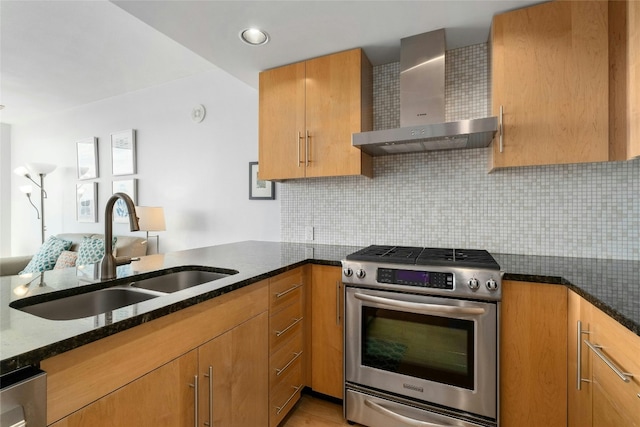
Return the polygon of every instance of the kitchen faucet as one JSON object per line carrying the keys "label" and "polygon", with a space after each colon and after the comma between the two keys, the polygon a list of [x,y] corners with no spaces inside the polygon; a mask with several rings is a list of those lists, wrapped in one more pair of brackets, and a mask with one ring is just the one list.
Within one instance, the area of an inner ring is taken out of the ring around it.
{"label": "kitchen faucet", "polygon": [[113,252],[112,230],[113,218],[113,208],[117,200],[120,199],[124,201],[128,212],[130,227],[130,231],[139,231],[139,226],[138,219],[136,215],[135,207],[133,202],[127,194],[118,192],[111,196],[107,202],[105,210],[105,221],[104,244],[105,249],[103,258],[100,264],[101,271],[100,280],[106,280],[116,278],[116,265],[129,264],[132,260],[128,257],[114,257]]}

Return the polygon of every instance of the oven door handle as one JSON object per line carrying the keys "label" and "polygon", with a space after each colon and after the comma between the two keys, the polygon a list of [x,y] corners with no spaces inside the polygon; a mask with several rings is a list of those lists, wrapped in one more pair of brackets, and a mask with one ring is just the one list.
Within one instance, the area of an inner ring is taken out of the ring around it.
{"label": "oven door handle", "polygon": [[451,424],[447,424],[435,423],[424,421],[419,420],[402,415],[392,411],[382,406],[367,399],[364,399],[364,404],[373,410],[389,417],[396,421],[400,422],[404,425],[415,427],[456,427]]}
{"label": "oven door handle", "polygon": [[358,293],[354,293],[355,298],[368,302],[391,307],[412,310],[427,314],[441,314],[464,315],[481,315],[485,313],[485,309],[481,307],[469,307],[451,306],[435,304],[428,304],[411,302],[396,300]]}

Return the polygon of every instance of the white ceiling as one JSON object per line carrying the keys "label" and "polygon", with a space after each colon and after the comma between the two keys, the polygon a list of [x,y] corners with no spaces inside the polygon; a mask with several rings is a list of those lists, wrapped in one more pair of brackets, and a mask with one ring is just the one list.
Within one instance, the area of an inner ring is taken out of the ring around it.
{"label": "white ceiling", "polygon": [[[316,56],[361,46],[374,65],[399,61],[400,38],[446,27],[447,49],[487,42],[491,19],[494,14],[540,2],[531,0],[405,1],[227,1],[207,0],[187,1],[127,0],[41,1],[0,0],[0,103],[7,107],[0,111],[0,123],[17,123],[37,116],[71,108],[202,72],[216,66],[256,88],[259,71]],[[272,39],[267,45],[256,47],[244,45],[239,39],[240,30],[256,25],[267,31]]]}

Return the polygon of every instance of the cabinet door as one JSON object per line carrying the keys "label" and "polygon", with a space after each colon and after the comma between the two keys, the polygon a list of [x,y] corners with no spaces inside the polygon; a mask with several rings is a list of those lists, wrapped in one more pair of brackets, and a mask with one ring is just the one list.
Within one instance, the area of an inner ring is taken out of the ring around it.
{"label": "cabinet door", "polygon": [[372,113],[368,101],[372,88],[363,89],[372,73],[371,65],[360,48],[318,58],[306,62],[306,129],[308,133],[308,164],[306,173],[307,177],[371,174],[367,167],[370,158],[352,145],[351,140],[352,134],[370,129],[368,116]]}
{"label": "cabinet door", "polygon": [[[613,367],[608,366],[606,362],[594,352],[590,350],[593,367],[593,426],[602,427],[640,427],[640,421],[640,347],[640,338],[635,334],[598,309],[594,308],[592,317],[593,323],[593,330],[589,340],[595,345],[599,346],[599,352]],[[617,368],[623,376],[627,377],[626,383],[612,368]],[[623,375],[628,372],[632,375]]]}
{"label": "cabinet door", "polygon": [[[568,378],[567,427],[587,427],[592,425],[592,373],[591,356],[589,348],[582,341],[589,338],[592,327],[591,314],[592,305],[572,291],[568,291],[568,328],[567,332],[568,340],[568,364],[567,368]],[[580,327],[577,326],[580,321]]]}
{"label": "cabinet door", "polygon": [[502,427],[515,427],[564,426],[567,422],[567,290],[565,286],[523,282],[504,281],[501,308],[500,331],[500,414]]}
{"label": "cabinet door", "polygon": [[640,2],[632,0],[627,1],[628,12],[627,16],[628,42],[628,70],[627,74],[628,92],[628,101],[629,139],[629,147],[628,158],[640,157]]}
{"label": "cabinet door", "polygon": [[259,178],[265,180],[271,180],[304,177],[305,173],[304,163],[305,111],[305,63],[302,62],[261,72],[259,76]]}
{"label": "cabinet door", "polygon": [[[200,388],[199,411],[200,425],[219,427],[233,426],[242,427],[266,426],[268,422],[268,328],[268,314],[264,312],[198,348]],[[213,416],[213,424],[208,422]]]}
{"label": "cabinet door", "polygon": [[311,327],[312,341],[312,364],[311,385],[313,390],[330,396],[342,399],[343,391],[343,307],[341,275],[341,268],[313,264],[312,269],[312,323]]}
{"label": "cabinet door", "polygon": [[194,376],[197,371],[197,354],[194,350],[145,375],[140,378],[53,424],[54,427],[98,427],[145,426],[190,427],[194,426],[195,400]]}
{"label": "cabinet door", "polygon": [[503,127],[504,131],[502,152],[497,136],[493,144],[492,168],[515,166],[607,161],[609,157],[609,134],[608,14],[607,1],[555,1],[494,16],[492,28],[492,44],[493,114],[498,116],[500,106],[504,106]]}

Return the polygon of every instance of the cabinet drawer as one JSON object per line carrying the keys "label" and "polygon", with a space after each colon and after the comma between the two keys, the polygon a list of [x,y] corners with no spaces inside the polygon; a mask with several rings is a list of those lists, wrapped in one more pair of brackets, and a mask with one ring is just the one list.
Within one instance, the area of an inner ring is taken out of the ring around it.
{"label": "cabinet drawer", "polygon": [[269,287],[270,291],[269,309],[271,314],[273,314],[281,310],[288,305],[301,300],[302,298],[302,290],[303,282],[302,271],[299,267],[298,269],[282,274],[271,279]]}
{"label": "cabinet drawer", "polygon": [[269,364],[270,368],[269,379],[270,388],[272,389],[278,385],[287,374],[295,369],[297,365],[301,364],[303,356],[303,333],[296,333],[290,340],[283,344],[279,350],[271,355]]}
{"label": "cabinet drawer", "polygon": [[287,307],[278,313],[270,317],[270,325],[269,348],[271,354],[279,349],[281,345],[293,337],[294,335],[302,333],[303,319],[303,312],[302,301]]}
{"label": "cabinet drawer", "polygon": [[298,363],[289,373],[285,375],[280,384],[271,391],[270,398],[270,408],[269,425],[273,427],[277,426],[280,422],[293,407],[299,398],[303,388],[302,375],[302,364]]}

